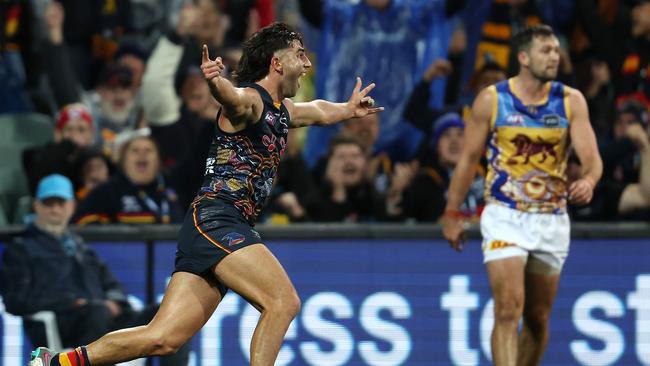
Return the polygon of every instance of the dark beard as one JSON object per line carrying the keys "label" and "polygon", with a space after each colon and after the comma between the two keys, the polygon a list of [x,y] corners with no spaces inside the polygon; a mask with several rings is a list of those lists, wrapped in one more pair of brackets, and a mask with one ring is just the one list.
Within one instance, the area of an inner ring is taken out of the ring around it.
{"label": "dark beard", "polygon": [[544,84],[550,81],[554,80],[557,75],[552,77],[547,76],[540,73],[533,72],[531,68],[531,74],[532,76],[543,84]]}

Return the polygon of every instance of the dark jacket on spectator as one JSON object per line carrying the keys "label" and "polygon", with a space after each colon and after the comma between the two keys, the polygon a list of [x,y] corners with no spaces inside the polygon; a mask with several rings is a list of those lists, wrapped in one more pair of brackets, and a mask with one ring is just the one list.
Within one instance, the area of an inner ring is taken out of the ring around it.
{"label": "dark jacket on spectator", "polygon": [[176,193],[166,185],[162,177],[150,184],[142,187],[136,186],[129,181],[121,171],[107,182],[95,188],[80,204],[72,221],[80,225],[96,223],[104,224],[111,223],[131,223],[135,224],[156,223],[177,223],[183,220],[183,212],[179,205]]}
{"label": "dark jacket on spectator", "polygon": [[371,184],[367,182],[358,186],[348,189],[347,194],[347,200],[341,203],[335,202],[331,199],[332,191],[332,187],[326,182],[322,182],[320,188],[313,191],[306,199],[306,210],[311,220],[318,222],[369,222],[381,220],[386,217],[385,208],[385,201],[384,197],[376,192]]}
{"label": "dark jacket on spectator", "polygon": [[[60,239],[38,229],[35,225],[29,225],[23,233],[7,246],[0,269],[0,292],[8,312],[17,315],[28,314],[43,310],[62,311],[73,307],[75,300],[83,298],[91,302],[102,302],[106,300],[113,300],[124,306],[128,306],[126,293],[105,264],[99,259],[94,251],[83,242],[81,238],[67,231]],[[70,248],[72,254],[67,254],[66,248]]]}

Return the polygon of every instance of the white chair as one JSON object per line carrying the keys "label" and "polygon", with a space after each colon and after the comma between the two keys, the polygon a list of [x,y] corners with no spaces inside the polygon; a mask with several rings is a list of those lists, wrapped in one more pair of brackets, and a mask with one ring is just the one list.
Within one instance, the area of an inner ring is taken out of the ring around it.
{"label": "white chair", "polygon": [[39,322],[43,323],[45,331],[47,347],[52,350],[57,352],[66,351],[63,348],[58,327],[56,314],[52,311],[39,311],[39,312],[28,315],[23,316],[23,318],[28,319],[32,321]]}
{"label": "white chair", "polygon": [[[56,313],[52,311],[41,311],[28,315],[24,315],[23,318],[33,321],[43,323],[46,336],[47,348],[56,352],[66,352],[72,350],[63,348],[58,326]],[[143,366],[147,363],[145,359],[138,359],[123,363],[118,364],[118,366]]]}

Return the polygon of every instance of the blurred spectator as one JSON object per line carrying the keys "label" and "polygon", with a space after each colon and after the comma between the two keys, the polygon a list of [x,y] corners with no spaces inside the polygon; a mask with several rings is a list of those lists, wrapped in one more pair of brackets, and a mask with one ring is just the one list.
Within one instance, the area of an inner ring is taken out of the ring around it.
{"label": "blurred spectator", "polygon": [[[570,208],[572,215],[578,220],[638,220],[647,221],[650,217],[650,139],[647,128],[647,122],[643,123],[638,119],[638,115],[630,111],[620,110],[618,119],[614,127],[614,142],[608,145],[603,152],[605,167],[605,175],[596,188],[593,199],[590,205]],[[568,173],[570,179],[579,177],[581,168],[574,158],[569,162]]]}
{"label": "blurred spectator", "polygon": [[[225,53],[223,52],[225,35],[230,26],[230,22],[227,16],[223,14],[217,0],[198,0],[194,3],[188,3],[182,8],[178,23],[174,29],[166,34],[166,39],[176,46],[182,46],[182,55],[180,61],[175,68],[175,72],[183,72],[190,67],[198,65],[201,58],[202,44],[208,45],[210,53],[221,55]],[[239,58],[224,57],[224,62],[228,68],[232,68],[233,62],[235,65]],[[175,60],[175,56],[169,61]]]}
{"label": "blurred spectator", "polygon": [[628,134],[628,130],[630,126],[637,124],[647,129],[648,124],[648,114],[643,105],[633,101],[629,101],[622,104],[617,110],[617,115],[611,130],[612,139],[610,142],[601,144],[600,149],[601,155],[603,159],[604,168],[603,179],[626,183],[637,182],[639,174],[639,163],[638,144]]}
{"label": "blurred spectator", "polygon": [[459,21],[457,21],[453,32],[451,35],[447,54],[447,59],[451,66],[451,70],[447,77],[447,82],[445,88],[445,94],[444,103],[445,105],[457,103],[461,93],[461,83],[463,59],[467,49],[467,38],[464,25]]}
{"label": "blurred spectator", "polygon": [[613,4],[609,1],[603,0],[598,1],[596,7],[593,0],[576,0],[577,15],[579,23],[587,37],[586,42],[577,43],[576,48],[589,48],[596,52],[596,57],[607,62],[611,69],[616,91],[617,103],[632,98],[648,106],[650,102],[650,82],[646,75],[650,60],[650,4],[646,1],[618,1]]}
{"label": "blurred spectator", "polygon": [[614,117],[614,103],[615,97],[614,86],[611,80],[611,75],[609,67],[606,62],[597,58],[592,55],[588,55],[579,63],[576,72],[577,86],[579,90],[583,92],[588,105],[590,119],[597,137],[600,141],[607,136],[611,129],[611,122]]}
{"label": "blurred spectator", "polygon": [[62,108],[56,121],[53,141],[45,146],[26,150],[22,154],[23,167],[26,174],[29,186],[29,191],[33,196],[37,184],[44,176],[55,173],[64,175],[76,183],[78,182],[75,165],[76,161],[83,150],[92,146],[95,137],[94,132],[94,121],[88,109],[82,104],[77,103],[68,105]]}
{"label": "blurred spectator", "polygon": [[112,153],[112,145],[116,134],[125,130],[132,129],[136,126],[137,118],[136,96],[137,92],[131,69],[125,66],[117,65],[109,65],[99,76],[99,85],[96,90],[87,92],[83,91],[78,81],[78,71],[70,61],[67,46],[64,42],[63,32],[64,10],[60,3],[52,1],[46,12],[46,21],[49,31],[49,40],[46,44],[47,52],[52,61],[48,63],[47,71],[50,83],[57,100],[57,104],[66,103],[82,102],[89,107],[95,122],[96,142],[107,154]]}
{"label": "blurred spectator", "polygon": [[[376,189],[380,192],[385,192],[388,186],[392,165],[390,158],[387,153],[375,153],[374,146],[379,134],[379,121],[380,117],[377,113],[359,118],[348,120],[343,122],[341,128],[341,133],[356,137],[362,146],[367,158],[366,171],[367,178],[374,184]],[[327,160],[323,159],[324,163]]]}
{"label": "blurred spectator", "polygon": [[74,142],[76,146],[83,148],[87,148],[92,146],[94,142],[94,121],[88,109],[83,104],[75,103],[63,107],[56,122],[55,131],[55,141],[58,142],[64,139]]}
{"label": "blurred spectator", "polygon": [[[434,128],[434,122],[443,115],[452,112],[462,116],[463,120],[469,118],[471,110],[471,104],[459,103],[452,105],[448,105],[441,108],[431,108],[427,102],[431,98],[430,85],[432,80],[449,74],[451,65],[447,60],[439,59],[432,62],[428,67],[423,75],[422,79],[415,87],[408,98],[407,104],[404,109],[404,118],[424,133],[425,137],[420,148],[419,157],[421,161],[426,160],[421,154],[428,154],[429,151],[435,151],[436,147],[430,145]],[[494,84],[506,78],[505,70],[495,63],[485,63],[479,70],[475,71],[470,80],[471,98],[467,103],[470,103],[479,92],[486,87]]]}
{"label": "blurred spectator", "polygon": [[[365,156],[364,171],[364,179],[371,184],[375,193],[386,197],[386,215],[394,219],[398,218],[401,213],[401,194],[404,188],[409,184],[417,170],[417,162],[394,162],[386,152],[377,152],[374,146],[379,134],[379,115],[375,114],[348,120],[343,122],[340,135],[347,136],[353,136],[361,146]],[[330,155],[320,158],[313,175],[316,181],[322,181],[327,171],[330,160]]]}
{"label": "blurred spectator", "polygon": [[[60,335],[64,347],[72,347],[78,344],[88,344],[112,330],[147,324],[151,320],[157,309],[157,305],[150,306],[141,311],[134,310],[127,300],[127,294],[106,265],[84,241],[68,229],[68,222],[74,210],[75,205],[71,181],[60,175],[49,175],[39,182],[35,203],[36,220],[6,248],[3,257],[3,264],[0,268],[0,289],[7,311],[18,316],[46,310],[55,312]],[[24,327],[31,341],[36,344],[45,344],[45,335],[42,323],[25,320]],[[183,365],[188,363],[189,345],[175,355],[160,360],[162,365]]]}
{"label": "blurred spectator", "polygon": [[[198,5],[188,4],[181,9],[176,27],[160,38],[151,56],[144,76],[142,89],[144,117],[152,130],[152,136],[158,143],[161,149],[163,167],[173,180],[171,184],[177,189],[181,207],[187,207],[195,196],[203,179],[203,170],[208,151],[214,132],[218,103],[211,95],[200,70],[197,66],[199,43],[209,41],[202,32],[206,19],[212,33],[216,35],[214,41],[218,44],[212,47],[218,55],[226,25],[218,9],[211,1],[205,1]],[[194,59],[186,57],[195,53]]]}
{"label": "blurred spectator", "polygon": [[291,222],[297,222],[309,220],[305,207],[306,200],[311,195],[315,188],[315,184],[312,177],[311,173],[308,169],[302,157],[302,153],[297,136],[299,129],[290,129],[288,133],[287,143],[285,153],[281,158],[277,176],[274,185],[269,202],[262,213],[264,220],[268,220],[272,223],[277,224],[285,224]]}
{"label": "blurred spectator", "polygon": [[309,216],[313,221],[322,222],[362,222],[375,221],[385,216],[385,201],[382,196],[377,193],[365,174],[367,161],[363,146],[354,136],[338,135],[331,142],[325,173],[319,187],[307,198],[306,207]]}
{"label": "blurred spectator", "polygon": [[[446,203],[449,184],[455,167],[460,157],[463,146],[464,122],[457,113],[449,112],[437,118],[434,122],[431,137],[426,149],[425,159],[420,163],[420,169],[413,181],[403,192],[403,213],[404,217],[421,221],[436,221],[443,214]],[[484,175],[486,170],[481,167],[471,186],[466,198],[460,210],[463,214],[471,220],[477,220],[484,206],[483,192],[485,187]]]}
{"label": "blurred spectator", "polygon": [[146,68],[148,55],[138,46],[132,42],[122,42],[113,57],[114,63],[128,68],[131,72],[133,77],[132,80],[132,89],[137,92],[141,86],[144,73]]}
{"label": "blurred spectator", "polygon": [[[445,58],[453,25],[448,19],[464,5],[465,1],[410,1],[368,0],[353,2],[329,0],[300,0],[301,12],[309,22],[320,29],[320,46],[318,50],[317,83],[317,97],[329,100],[345,100],[355,81],[355,76],[386,86],[375,89],[373,96],[377,104],[387,107],[382,114],[377,150],[388,152],[393,160],[402,161],[411,159],[415,154],[421,134],[410,125],[402,123],[402,107],[406,101],[404,90],[411,90],[418,75],[432,59]],[[309,128],[305,150],[305,160],[311,169],[325,152],[329,139],[339,131],[337,127],[320,128]],[[440,93],[440,97],[434,102],[439,105],[444,99],[444,93]],[[441,83],[440,90],[445,88]]]}
{"label": "blurred spectator", "polygon": [[96,77],[111,61],[119,47],[120,40],[133,30],[131,16],[131,0],[53,0],[60,3],[67,12],[66,18],[63,27],[63,36],[69,48],[70,59],[79,81],[85,90],[93,89],[97,81]]}
{"label": "blurred spectator", "polygon": [[96,121],[97,136],[100,146],[108,156],[114,151],[114,144],[117,134],[139,127],[138,122],[138,108],[136,108],[136,91],[132,89],[133,81],[133,75],[130,69],[124,66],[116,65],[111,65],[101,73],[98,87],[95,92],[86,96]]}
{"label": "blurred spectator", "polygon": [[274,2],[271,0],[222,0],[220,3],[225,14],[228,14],[230,19],[235,21],[231,21],[231,26],[226,35],[225,46],[238,48],[242,42],[259,29],[272,23],[275,19],[273,6]]}
{"label": "blurred spectator", "polygon": [[183,213],[178,204],[176,193],[166,184],[166,180],[162,174],[159,149],[152,138],[135,133],[132,138],[123,143],[119,150],[118,171],[110,180],[92,190],[84,200],[80,202],[73,221],[81,225],[96,223],[133,223],[137,224],[146,223],[176,223],[181,221]]}
{"label": "blurred spectator", "polygon": [[[0,7],[0,113],[32,112],[34,108],[29,92],[29,85],[34,85],[37,67],[32,46],[34,42],[34,30],[30,20],[32,16],[31,1],[27,0],[2,0]],[[29,74],[25,70],[30,70]]]}
{"label": "blurred spectator", "polygon": [[646,109],[650,109],[650,76],[647,74],[650,69],[650,2],[641,2],[632,9],[632,24],[631,33],[633,38],[628,43],[628,47],[623,60],[620,71],[620,83],[617,89],[617,98],[619,103],[627,99],[631,98],[641,102],[645,105]]}
{"label": "blurred spectator", "polygon": [[[301,28],[302,19],[299,8],[298,4],[298,0],[275,0],[273,1],[275,20],[281,22],[286,23],[290,25],[295,29]],[[307,30],[303,29],[303,31],[309,31]]]}
{"label": "blurred spectator", "polygon": [[475,61],[475,69],[480,69],[485,62],[493,62],[511,73],[515,72],[518,66],[515,55],[510,53],[510,39],[512,35],[526,26],[538,24],[542,23],[537,6],[535,1],[523,0],[512,0],[510,1],[496,1],[492,2],[487,19],[482,26],[480,39],[477,46]]}
{"label": "blurred spectator", "polygon": [[84,149],[78,156],[75,163],[75,176],[77,180],[75,193],[77,200],[81,201],[95,188],[101,184],[107,182],[110,178],[113,165],[107,156],[100,151],[95,149]]}

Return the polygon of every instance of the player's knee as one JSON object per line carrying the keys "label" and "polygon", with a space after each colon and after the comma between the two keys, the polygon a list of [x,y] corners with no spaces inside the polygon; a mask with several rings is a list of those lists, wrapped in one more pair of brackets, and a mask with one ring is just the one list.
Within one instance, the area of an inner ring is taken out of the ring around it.
{"label": "player's knee", "polygon": [[301,301],[297,294],[295,292],[293,293],[287,297],[286,303],[287,307],[287,312],[288,314],[292,319],[296,317],[300,311],[301,307]]}
{"label": "player's knee", "polygon": [[525,324],[530,330],[534,334],[540,334],[544,333],[547,329],[550,316],[549,312],[545,311],[537,311],[535,312],[529,313],[525,315],[524,320]]}
{"label": "player's knee", "polygon": [[521,302],[514,300],[508,301],[503,301],[495,303],[495,308],[494,313],[495,317],[495,321],[501,323],[517,323],[521,317],[523,308],[523,304]]}
{"label": "player's knee", "polygon": [[290,293],[283,296],[277,298],[269,302],[268,306],[265,307],[267,311],[293,319],[299,313],[301,306],[301,302],[295,291]]}

